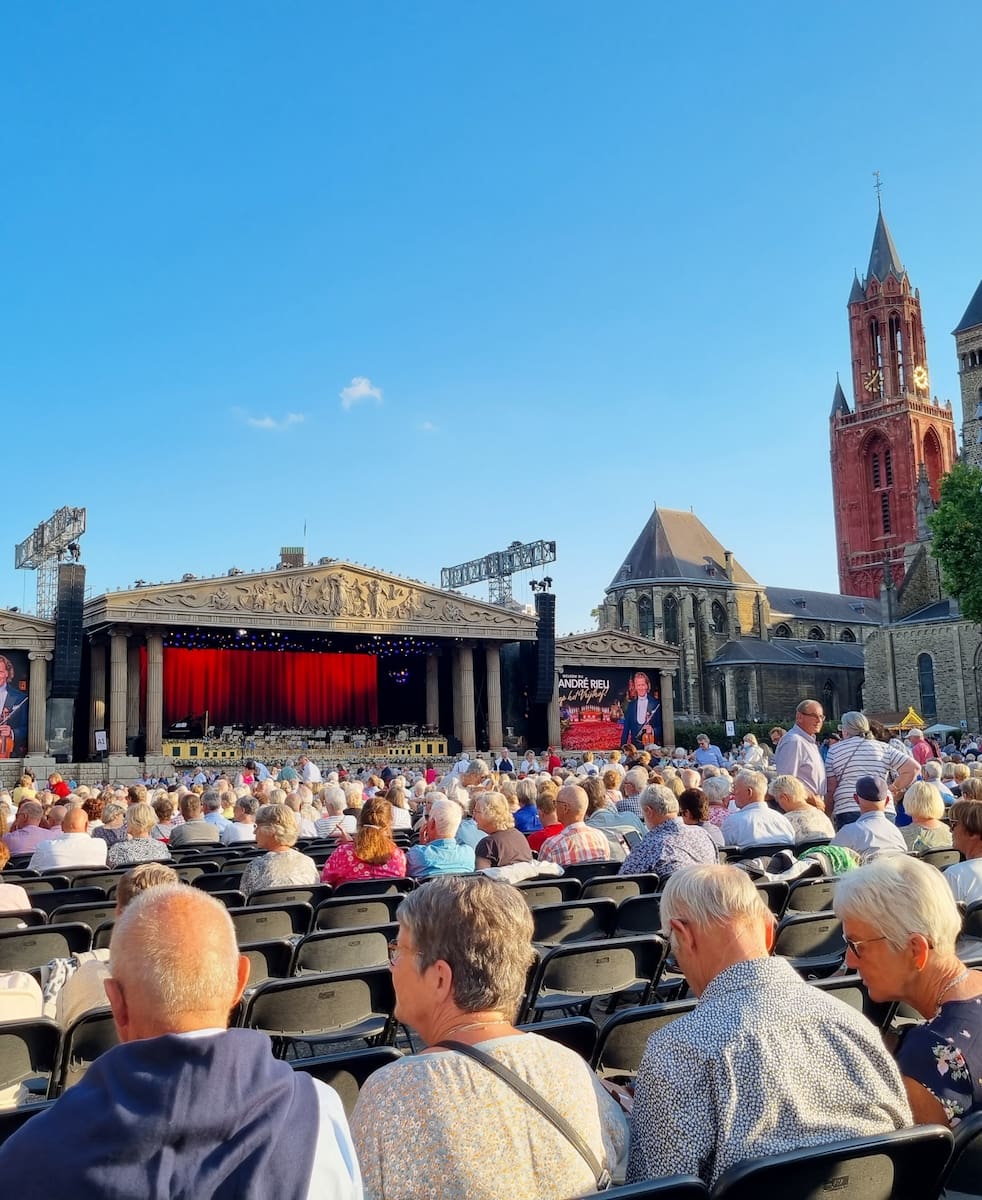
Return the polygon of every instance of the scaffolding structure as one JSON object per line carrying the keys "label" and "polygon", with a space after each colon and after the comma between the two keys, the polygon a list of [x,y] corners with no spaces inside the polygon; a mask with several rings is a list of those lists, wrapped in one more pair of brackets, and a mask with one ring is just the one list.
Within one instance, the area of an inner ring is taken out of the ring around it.
{"label": "scaffolding structure", "polygon": [[524,570],[529,570],[556,560],[556,541],[539,541],[528,543],[512,542],[506,550],[491,553],[479,558],[441,570],[441,588],[454,590],[488,580],[489,586],[489,599],[491,603],[507,607],[513,602],[512,587],[512,575]]}
{"label": "scaffolding structure", "polygon": [[53,619],[57,605],[58,567],[64,561],[78,562],[81,556],[79,540],[86,530],[86,508],[64,506],[35,528],[30,535],[15,547],[15,568],[35,570],[37,574],[36,614],[46,619]]}

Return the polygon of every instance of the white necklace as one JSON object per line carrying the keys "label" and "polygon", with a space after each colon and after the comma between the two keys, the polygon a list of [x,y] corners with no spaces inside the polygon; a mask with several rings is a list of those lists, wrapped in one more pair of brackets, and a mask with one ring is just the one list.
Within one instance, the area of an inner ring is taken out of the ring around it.
{"label": "white necklace", "polygon": [[966,968],[946,985],[941,991],[938,996],[936,1014],[940,1012],[942,999],[945,995],[967,979],[971,973],[970,969]]}

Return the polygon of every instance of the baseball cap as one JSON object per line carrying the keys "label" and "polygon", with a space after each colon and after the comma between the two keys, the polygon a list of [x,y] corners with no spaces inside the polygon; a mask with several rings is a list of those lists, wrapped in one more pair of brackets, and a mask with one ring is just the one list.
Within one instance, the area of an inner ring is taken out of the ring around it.
{"label": "baseball cap", "polygon": [[889,792],[885,778],[866,775],[858,778],[855,787],[855,794],[861,798],[873,802],[885,802],[889,797]]}

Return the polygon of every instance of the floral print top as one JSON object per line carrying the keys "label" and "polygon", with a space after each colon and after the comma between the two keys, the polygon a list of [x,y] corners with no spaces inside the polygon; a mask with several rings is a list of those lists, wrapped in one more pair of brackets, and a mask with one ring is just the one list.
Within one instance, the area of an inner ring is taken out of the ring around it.
{"label": "floral print top", "polygon": [[969,999],[950,1001],[942,1005],[939,1015],[924,1025],[912,1027],[905,1036],[897,1055],[898,1064],[902,1074],[914,1080],[931,1092],[942,1105],[950,1123],[955,1124],[963,1117],[982,1108],[982,996]]}

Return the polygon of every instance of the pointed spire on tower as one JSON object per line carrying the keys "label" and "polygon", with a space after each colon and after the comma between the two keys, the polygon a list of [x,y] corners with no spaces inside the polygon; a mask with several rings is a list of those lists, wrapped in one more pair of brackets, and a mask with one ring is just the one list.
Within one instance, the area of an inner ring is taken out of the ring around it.
{"label": "pointed spire on tower", "polygon": [[961,320],[952,334],[957,334],[968,330],[982,324],[982,283],[981,281]]}
{"label": "pointed spire on tower", "polygon": [[922,542],[931,540],[931,531],[928,524],[927,518],[936,508],[930,489],[930,485],[924,461],[922,459],[919,464],[916,513],[918,542]]}
{"label": "pointed spire on tower", "polygon": [[830,416],[834,418],[838,414],[849,414],[850,410],[846,398],[845,394],[842,388],[838,373],[837,378],[833,401]]}
{"label": "pointed spire on tower", "polygon": [[882,283],[891,272],[900,281],[905,272],[881,209],[879,209],[866,278],[867,283],[873,276]]}
{"label": "pointed spire on tower", "polygon": [[849,304],[865,301],[866,295],[858,276],[858,272],[854,268],[854,278],[851,289],[848,302]]}

